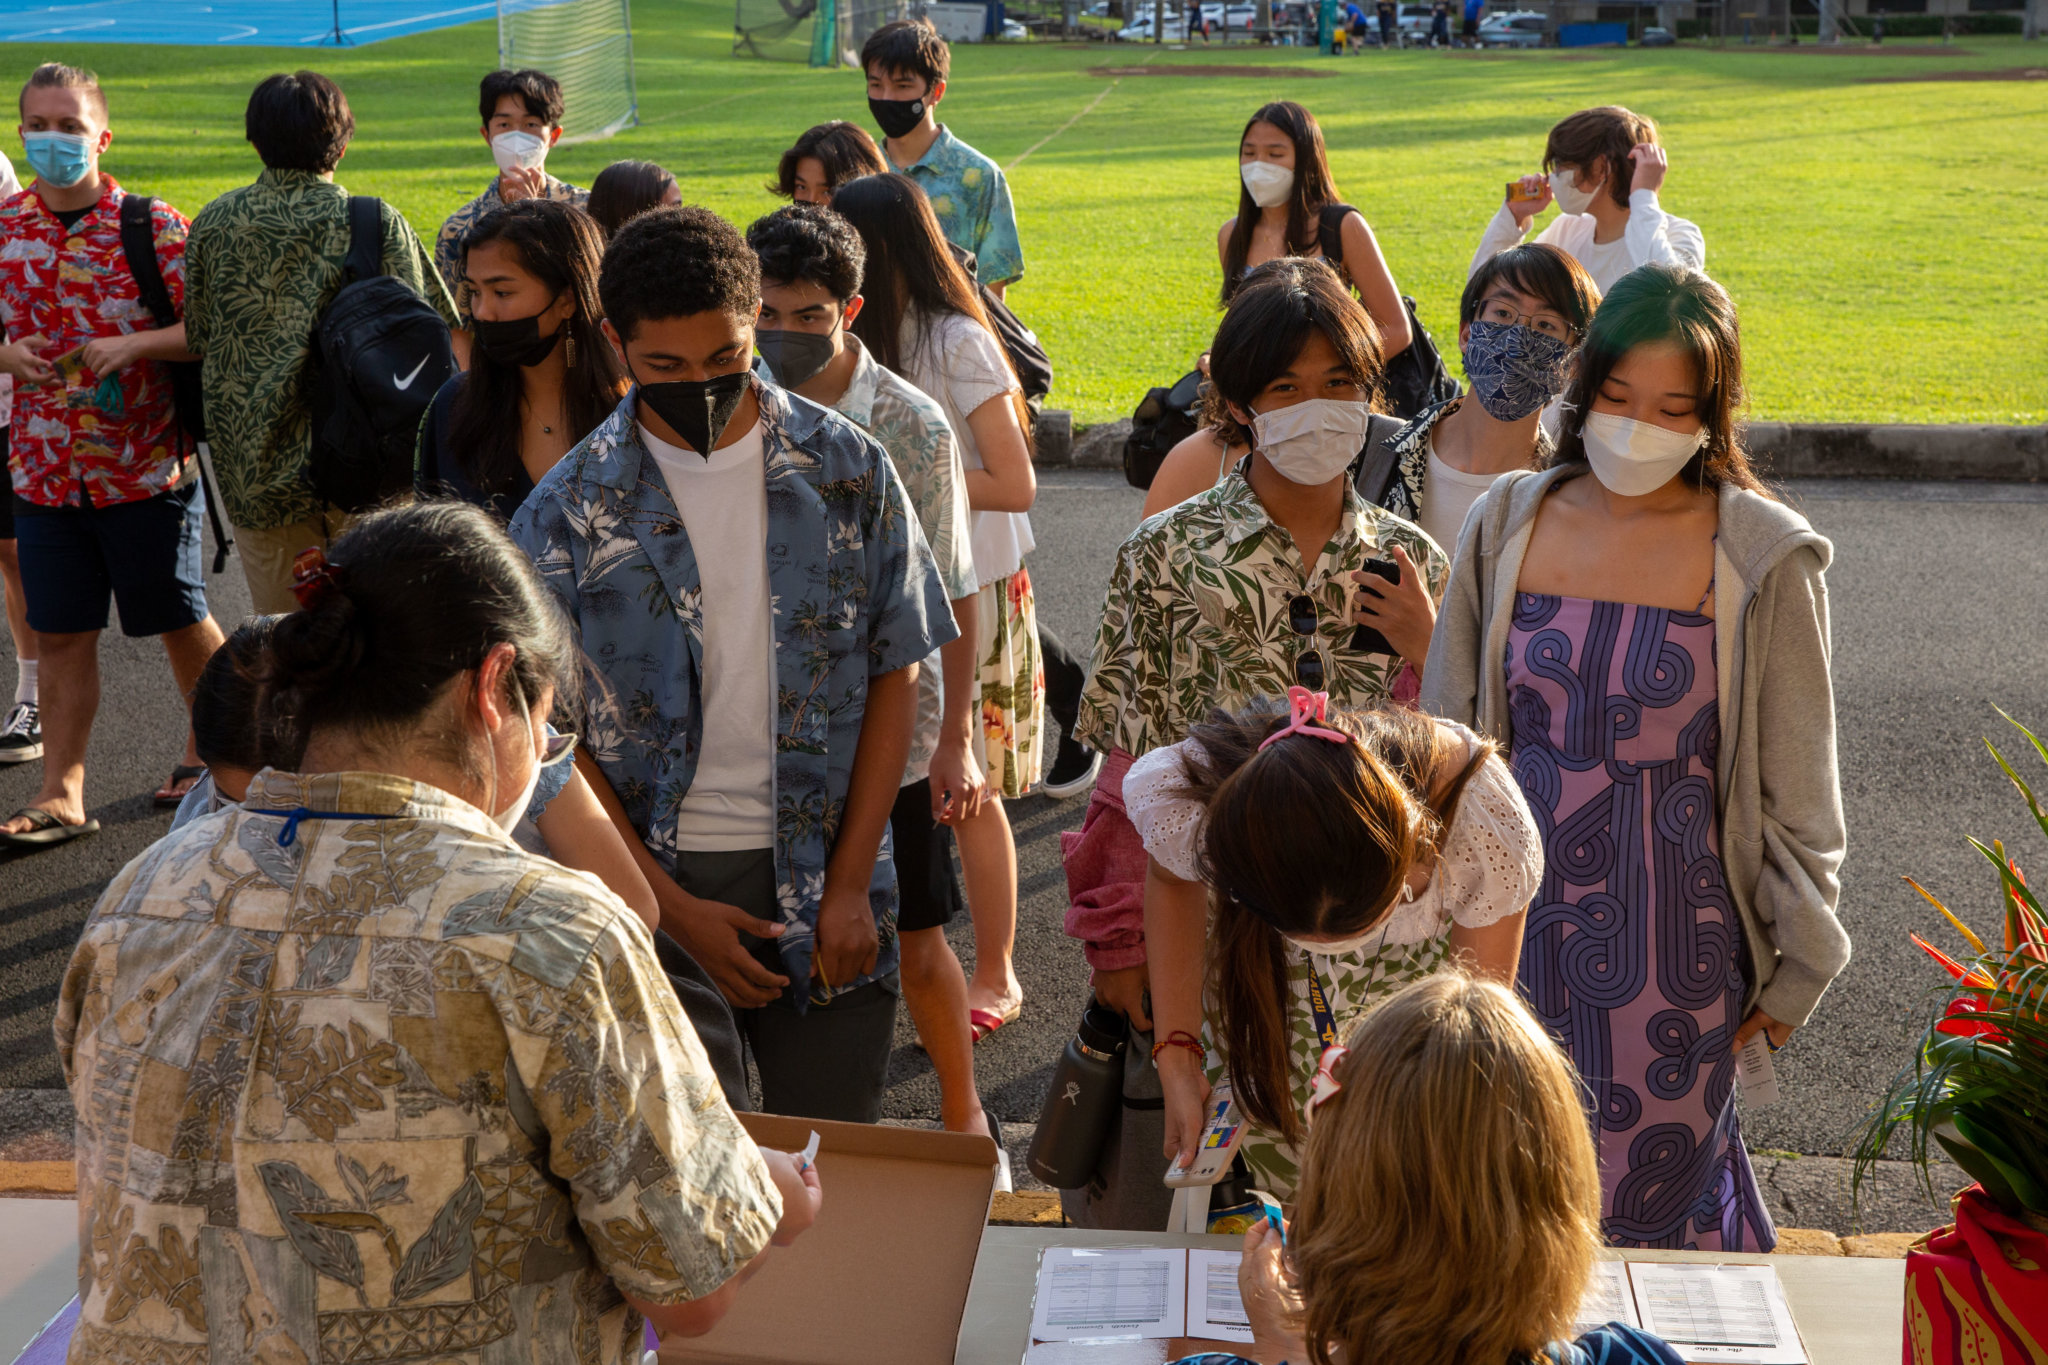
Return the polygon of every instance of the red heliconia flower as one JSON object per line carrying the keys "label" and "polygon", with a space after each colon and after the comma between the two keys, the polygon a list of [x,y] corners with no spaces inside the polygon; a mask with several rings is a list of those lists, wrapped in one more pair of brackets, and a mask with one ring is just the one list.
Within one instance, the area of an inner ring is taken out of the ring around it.
{"label": "red heliconia flower", "polygon": [[1934,1025],[1938,1031],[1954,1036],[1969,1038],[1983,1038],[1995,1043],[2005,1043],[2007,1038],[1994,1023],[1969,1017],[1989,1011],[1985,1003],[1974,998],[1965,996],[1952,1000],[1941,1020]]}

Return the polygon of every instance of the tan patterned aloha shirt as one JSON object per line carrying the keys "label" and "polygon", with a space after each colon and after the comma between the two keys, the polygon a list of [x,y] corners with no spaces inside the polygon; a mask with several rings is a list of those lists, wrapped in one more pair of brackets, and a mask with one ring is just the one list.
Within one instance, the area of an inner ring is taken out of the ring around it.
{"label": "tan patterned aloha shirt", "polygon": [[1082,699],[1077,735],[1100,752],[1120,748],[1135,756],[1180,740],[1214,707],[1239,707],[1258,697],[1283,695],[1295,682],[1295,661],[1309,642],[1290,628],[1288,602],[1304,592],[1317,601],[1317,648],[1323,653],[1331,702],[1344,707],[1366,707],[1385,697],[1400,666],[1399,658],[1351,650],[1350,573],[1399,544],[1425,573],[1430,596],[1440,600],[1448,572],[1447,556],[1418,526],[1361,500],[1348,482],[1344,518],[1311,571],[1304,566],[1288,534],[1272,522],[1241,471],[1232,471],[1217,486],[1142,522],[1118,551],[1096,647],[1094,672]]}
{"label": "tan patterned aloha shirt", "polygon": [[591,877],[522,851],[479,810],[437,789],[377,773],[262,774],[243,805],[196,821],[151,847],[115,877],[93,912],[64,980],[54,1032],[78,1114],[80,1319],[72,1362],[638,1362],[642,1321],[620,1295],[669,1304],[707,1295],[768,1244],[781,1204],[757,1150],[735,1121],[635,915]]}

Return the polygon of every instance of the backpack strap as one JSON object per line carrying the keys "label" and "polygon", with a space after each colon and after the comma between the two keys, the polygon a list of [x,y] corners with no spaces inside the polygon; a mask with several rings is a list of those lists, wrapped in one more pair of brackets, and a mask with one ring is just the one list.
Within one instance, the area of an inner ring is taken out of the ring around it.
{"label": "backpack strap", "polygon": [[1354,477],[1354,484],[1363,500],[1374,506],[1383,506],[1382,500],[1398,465],[1399,458],[1392,448],[1392,441],[1408,424],[1401,419],[1376,413],[1369,416],[1366,443],[1359,456]]}
{"label": "backpack strap", "polygon": [[170,298],[156,254],[153,227],[154,198],[124,193],[119,209],[120,236],[124,255],[142,302],[152,315],[159,329],[177,325],[178,316]]}
{"label": "backpack strap", "polygon": [[348,200],[349,246],[344,265],[346,278],[351,282],[374,278],[382,274],[382,201],[373,196],[350,196]]}
{"label": "backpack strap", "polygon": [[1335,268],[1342,269],[1343,259],[1342,226],[1346,218],[1357,210],[1354,206],[1342,203],[1325,205],[1320,211],[1318,225],[1318,245],[1322,255]]}

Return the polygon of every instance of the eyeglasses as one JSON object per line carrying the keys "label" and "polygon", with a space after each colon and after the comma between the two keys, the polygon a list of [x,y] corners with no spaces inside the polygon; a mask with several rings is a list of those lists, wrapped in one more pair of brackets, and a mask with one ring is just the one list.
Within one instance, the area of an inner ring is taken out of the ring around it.
{"label": "eyeglasses", "polygon": [[1524,325],[1542,334],[1557,339],[1569,341],[1575,338],[1576,332],[1565,319],[1554,311],[1539,309],[1524,314],[1503,299],[1496,297],[1483,301],[1479,320],[1501,325]]}
{"label": "eyeglasses", "polygon": [[[1325,691],[1326,669],[1322,652],[1311,646],[1295,658],[1294,665],[1295,682],[1312,691]],[[1314,599],[1305,593],[1290,597],[1288,604],[1288,618],[1291,629],[1298,635],[1314,641],[1318,627],[1318,616]]]}

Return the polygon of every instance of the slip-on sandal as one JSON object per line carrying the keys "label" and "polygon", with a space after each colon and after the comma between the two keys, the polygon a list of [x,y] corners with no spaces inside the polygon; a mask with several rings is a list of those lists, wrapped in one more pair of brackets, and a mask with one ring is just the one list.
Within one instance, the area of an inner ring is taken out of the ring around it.
{"label": "slip-on sandal", "polygon": [[24,806],[7,819],[28,819],[31,823],[30,829],[15,833],[0,833],[0,847],[11,846],[27,848],[39,848],[52,846],[98,832],[100,828],[99,821],[89,818],[79,825],[66,824],[48,810]]}
{"label": "slip-on sandal", "polygon": [[974,1040],[977,1044],[1004,1026],[1017,1020],[1021,1013],[1021,1002],[1002,1013],[984,1008],[972,1008],[968,1013]]}
{"label": "slip-on sandal", "polygon": [[177,807],[206,774],[208,769],[202,765],[174,765],[171,776],[152,796],[153,805],[161,807]]}

